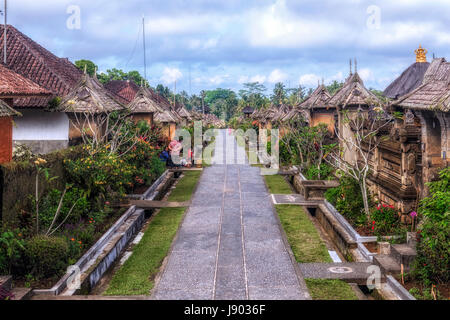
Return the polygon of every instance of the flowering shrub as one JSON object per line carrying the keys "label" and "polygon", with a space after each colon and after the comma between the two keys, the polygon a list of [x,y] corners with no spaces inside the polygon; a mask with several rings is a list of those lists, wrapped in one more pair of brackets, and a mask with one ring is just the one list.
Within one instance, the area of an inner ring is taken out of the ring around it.
{"label": "flowering shrub", "polygon": [[371,216],[372,220],[371,222],[372,226],[371,227],[375,234],[380,235],[391,235],[396,233],[400,225],[399,213],[395,210],[394,206],[390,205],[382,204],[378,204],[374,210],[372,210]]}
{"label": "flowering shrub", "polygon": [[88,154],[76,160],[64,160],[65,167],[70,179],[78,187],[85,190],[88,197],[96,196],[100,194],[107,196],[112,193],[117,193],[122,196],[126,193],[127,187],[132,186],[133,176],[137,167],[129,163],[116,154],[110,154],[106,148],[92,155]]}

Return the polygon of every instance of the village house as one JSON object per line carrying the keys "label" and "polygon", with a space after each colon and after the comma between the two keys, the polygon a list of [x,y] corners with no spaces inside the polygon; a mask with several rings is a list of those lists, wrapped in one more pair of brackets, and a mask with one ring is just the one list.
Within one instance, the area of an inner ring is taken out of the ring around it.
{"label": "village house", "polygon": [[120,103],[118,97],[108,90],[103,87],[96,77],[92,78],[86,73],[85,73],[75,88],[64,97],[55,111],[66,113],[70,120],[69,138],[73,143],[77,143],[81,142],[84,133],[100,136],[105,132],[107,123],[106,118],[111,112],[118,111],[128,111],[124,104]]}
{"label": "village house", "polygon": [[8,105],[4,100],[0,100],[0,164],[10,162],[12,159],[12,138],[13,116],[20,116],[20,114],[10,107]]}
{"label": "village house", "polygon": [[[150,103],[152,107],[157,105],[158,109],[153,115],[153,121],[162,125],[163,133],[164,137],[170,140],[174,138],[177,125],[182,121],[182,117],[177,114],[173,109],[171,103],[165,98],[155,92],[150,88],[146,88],[146,101]],[[116,81],[111,81],[105,85],[108,90],[123,99],[129,104],[134,100],[140,88],[133,81],[125,80],[118,80]]]}
{"label": "village house", "polygon": [[[68,147],[69,138],[69,119],[67,115],[61,112],[49,112],[49,103],[56,97],[64,97],[76,85],[82,74],[68,59],[57,57],[9,24],[7,30],[7,60],[6,67],[37,84],[51,93],[45,96],[33,97],[14,97],[12,106],[24,116],[16,119],[13,129],[13,140],[15,144],[23,144],[31,148],[34,153],[46,153]],[[0,43],[3,43],[4,25],[0,29]],[[4,55],[4,47],[0,46],[0,56]]]}
{"label": "village house", "polygon": [[[405,207],[405,211],[413,209],[418,199],[427,195],[426,183],[436,179],[438,171],[442,168],[448,166],[450,146],[450,64],[443,58],[433,59],[432,63],[426,63],[425,49],[419,48],[416,52],[416,63],[424,63],[424,67],[408,74],[403,74],[395,81],[398,92],[390,91],[390,95],[401,96],[390,104],[393,111],[401,112],[404,118],[397,120],[391,134],[393,146],[401,153],[401,160],[397,168],[397,175],[401,175],[402,185],[408,186],[411,190],[409,205]],[[421,84],[410,88],[409,92],[401,91],[402,85],[397,85],[411,82],[418,78],[422,78]],[[393,192],[394,200],[397,192]],[[420,69],[426,69],[425,73]]]}
{"label": "village house", "polygon": [[141,87],[135,95],[135,97],[128,106],[132,117],[135,122],[138,122],[142,120],[147,122],[151,127],[154,122],[154,114],[156,113],[163,112],[162,108],[159,107],[157,103],[153,100],[151,94],[147,88]]}
{"label": "village house", "polygon": [[16,126],[11,117],[21,115],[21,114],[13,109],[14,99],[23,98],[36,98],[49,97],[51,93],[30,80],[25,78],[4,66],[0,63],[0,102],[1,106],[0,113],[0,162],[7,162],[11,160],[13,148],[13,128]]}
{"label": "village house", "polygon": [[331,135],[334,136],[335,132],[335,123],[337,119],[337,115],[336,108],[328,103],[331,98],[331,96],[328,91],[324,84],[320,84],[306,100],[299,104],[298,108],[305,110],[308,115],[309,125],[313,127],[322,124],[326,124]]}

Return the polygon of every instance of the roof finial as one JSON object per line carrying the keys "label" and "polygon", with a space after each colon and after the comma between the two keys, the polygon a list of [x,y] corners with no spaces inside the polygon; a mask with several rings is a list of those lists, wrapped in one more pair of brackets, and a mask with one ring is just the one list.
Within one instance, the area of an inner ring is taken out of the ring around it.
{"label": "roof finial", "polygon": [[84,67],[84,74],[87,74],[87,64],[85,64]]}
{"label": "roof finial", "polygon": [[422,48],[420,44],[418,49],[414,51],[416,55],[416,62],[421,63],[425,63],[427,62],[426,55],[428,52],[427,50]]}
{"label": "roof finial", "polygon": [[355,73],[357,73],[357,60],[355,56],[354,60],[355,64]]}
{"label": "roof finial", "polygon": [[324,84],[324,78],[322,76],[322,87]]}
{"label": "roof finial", "polygon": [[95,66],[94,75],[93,74],[94,79],[98,80],[97,77],[97,68],[98,70],[97,66]]}
{"label": "roof finial", "polygon": [[350,59],[350,77],[353,73],[352,72],[352,59]]}

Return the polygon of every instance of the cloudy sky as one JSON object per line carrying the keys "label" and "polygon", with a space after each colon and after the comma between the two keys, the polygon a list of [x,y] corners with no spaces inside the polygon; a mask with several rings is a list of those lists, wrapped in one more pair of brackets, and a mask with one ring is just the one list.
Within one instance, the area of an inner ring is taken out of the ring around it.
{"label": "cloudy sky", "polygon": [[349,74],[349,58],[357,58],[359,72],[368,87],[383,89],[407,67],[415,61],[414,51],[420,44],[429,50],[429,61],[434,53],[438,57],[450,57],[450,1],[446,0],[322,0],[119,0],[8,0],[8,22],[57,55],[72,60],[89,59],[95,62],[102,72],[112,67],[143,72],[142,16],[146,18],[145,29],[147,44],[147,74],[151,85],[162,83],[172,87],[177,79],[177,89],[195,93],[203,89],[223,88],[240,89],[243,83],[254,80],[263,83],[271,90],[275,82],[282,82],[291,87],[298,86],[315,87],[322,77],[327,84],[333,80],[342,80]]}

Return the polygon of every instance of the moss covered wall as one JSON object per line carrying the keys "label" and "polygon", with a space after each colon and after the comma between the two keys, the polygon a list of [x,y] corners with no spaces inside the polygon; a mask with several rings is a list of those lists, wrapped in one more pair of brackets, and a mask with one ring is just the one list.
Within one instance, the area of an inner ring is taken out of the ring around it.
{"label": "moss covered wall", "polygon": [[[0,214],[2,224],[14,227],[18,226],[22,209],[30,207],[31,203],[30,196],[35,196],[36,166],[31,160],[24,162],[11,162],[0,166]],[[66,159],[76,159],[80,154],[80,147],[76,147],[54,152],[41,157],[47,161],[46,167],[50,168],[50,175],[60,177],[49,184],[46,182],[44,177],[40,177],[40,194],[41,194],[52,188],[57,188],[62,189],[65,185],[66,181],[63,160]]]}

